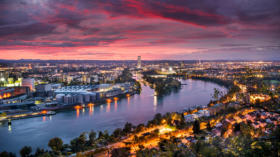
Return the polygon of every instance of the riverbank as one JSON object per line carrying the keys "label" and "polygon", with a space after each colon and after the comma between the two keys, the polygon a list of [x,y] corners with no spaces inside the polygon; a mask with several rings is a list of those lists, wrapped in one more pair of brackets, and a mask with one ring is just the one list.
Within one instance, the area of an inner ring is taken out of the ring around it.
{"label": "riverbank", "polygon": [[233,81],[220,79],[218,78],[213,78],[201,76],[193,76],[191,75],[186,77],[189,78],[196,80],[202,80],[202,81],[215,83],[219,85],[223,86],[227,88],[231,88],[229,87],[234,86]]}
{"label": "riverbank", "polygon": [[147,86],[143,85],[141,94],[136,94],[126,99],[120,99],[116,102],[112,100],[112,103],[108,104],[107,103],[88,108],[76,110],[58,111],[55,116],[47,117],[41,117],[18,120],[14,121],[9,131],[8,125],[0,125],[0,133],[3,137],[0,143],[0,151],[6,150],[11,152],[18,153],[21,148],[25,145],[31,145],[34,151],[38,147],[46,149],[49,140],[54,137],[60,137],[64,142],[69,144],[72,139],[79,136],[83,132],[88,132],[93,129],[97,132],[107,130],[110,134],[117,128],[123,128],[126,122],[132,123],[134,125],[138,125],[142,123],[146,123],[153,118],[156,113],[176,112],[189,107],[206,106],[210,99],[214,88],[218,88],[221,90],[226,90],[225,88],[213,83],[195,80],[183,80],[182,83],[187,85],[183,86],[179,92],[161,97],[154,96],[154,90]]}
{"label": "riverbank", "polygon": [[151,85],[149,86],[155,90],[155,95],[162,96],[171,93],[173,91],[179,90],[181,87],[181,82],[177,80],[172,77],[161,78],[155,77],[148,75],[144,75],[143,79]]}
{"label": "riverbank", "polygon": [[136,91],[132,92],[129,92],[112,97],[104,98],[100,100],[93,103],[94,102],[90,102],[85,105],[86,104],[78,104],[68,105],[64,105],[53,107],[49,107],[43,108],[39,111],[36,111],[20,112],[16,114],[0,117],[0,122],[5,123],[9,121],[10,123],[11,121],[12,120],[17,120],[21,119],[37,117],[44,116],[48,116],[56,114],[56,112],[63,112],[69,110],[74,110],[79,109],[92,107],[93,105],[96,106],[104,104],[114,102],[112,101],[117,101],[121,99],[127,98],[137,93]]}
{"label": "riverbank", "polygon": [[2,117],[1,116],[0,122],[4,123],[7,122],[8,122],[10,126],[11,123],[11,120],[16,120],[28,118],[38,117],[43,116],[47,116],[54,115],[57,113],[53,111],[49,111],[43,110],[39,112],[34,112],[22,113],[13,115],[9,115]]}

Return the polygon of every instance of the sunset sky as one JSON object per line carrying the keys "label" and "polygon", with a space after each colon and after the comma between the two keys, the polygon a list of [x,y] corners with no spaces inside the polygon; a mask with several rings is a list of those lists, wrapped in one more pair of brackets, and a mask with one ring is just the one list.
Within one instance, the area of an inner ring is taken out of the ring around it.
{"label": "sunset sky", "polygon": [[280,60],[280,0],[0,0],[0,59],[87,59],[94,60],[99,59],[111,60],[136,59],[139,54],[144,60],[164,59],[184,60],[199,59],[227,59]]}

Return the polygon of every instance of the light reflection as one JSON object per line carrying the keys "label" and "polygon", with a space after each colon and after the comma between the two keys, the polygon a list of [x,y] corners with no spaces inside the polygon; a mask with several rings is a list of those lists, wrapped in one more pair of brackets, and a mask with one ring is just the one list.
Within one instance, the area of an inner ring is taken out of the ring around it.
{"label": "light reflection", "polygon": [[92,105],[90,108],[89,106],[89,115],[92,116],[93,114],[94,109]]}
{"label": "light reflection", "polygon": [[128,106],[130,105],[130,94],[126,94]]}
{"label": "light reflection", "polygon": [[12,130],[12,129],[11,125],[8,125],[8,131],[11,132]]}
{"label": "light reflection", "polygon": [[43,122],[47,121],[46,120],[46,116],[43,116]]}
{"label": "light reflection", "polygon": [[154,103],[153,101],[154,109],[153,107],[154,111],[156,111],[158,103],[157,99],[157,95],[154,95]]}
{"label": "light reflection", "polygon": [[89,115],[92,116],[93,114],[94,109],[93,106],[91,107],[89,107]]}
{"label": "light reflection", "polygon": [[[186,86],[187,88],[187,90],[192,90],[193,82],[192,84],[193,80],[191,79],[187,80],[190,82],[186,84],[188,85]],[[194,83],[195,83],[195,82],[194,81]]]}
{"label": "light reflection", "polygon": [[50,120],[52,120],[52,116],[50,114],[49,119]]}
{"label": "light reflection", "polygon": [[114,106],[114,110],[117,111],[117,105],[118,107],[117,101],[115,101]]}
{"label": "light reflection", "polygon": [[130,105],[130,97],[127,97],[127,103],[129,107]]}
{"label": "light reflection", "polygon": [[78,109],[76,109],[76,117],[79,118],[80,112],[80,110]]}
{"label": "light reflection", "polygon": [[107,103],[106,112],[110,112],[110,103]]}
{"label": "light reflection", "polygon": [[92,116],[93,114],[94,108],[94,104],[93,103],[89,103],[88,105],[89,109],[89,115]]}
{"label": "light reflection", "polygon": [[103,111],[103,105],[100,106],[100,111]]}

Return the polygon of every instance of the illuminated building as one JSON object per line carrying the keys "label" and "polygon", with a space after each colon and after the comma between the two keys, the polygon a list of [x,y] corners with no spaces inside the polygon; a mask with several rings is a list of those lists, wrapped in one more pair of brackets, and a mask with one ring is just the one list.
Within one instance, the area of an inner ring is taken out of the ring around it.
{"label": "illuminated building", "polygon": [[5,99],[11,97],[14,92],[14,89],[12,88],[0,88],[0,99]]}
{"label": "illuminated building", "polygon": [[5,104],[10,103],[14,101],[18,101],[16,100],[19,99],[20,96],[27,95],[29,94],[29,88],[27,87],[0,87],[0,104]]}
{"label": "illuminated building", "polygon": [[257,101],[262,102],[264,102],[270,100],[270,96],[269,95],[261,94],[254,94],[250,95],[250,102],[252,103],[256,103]]}

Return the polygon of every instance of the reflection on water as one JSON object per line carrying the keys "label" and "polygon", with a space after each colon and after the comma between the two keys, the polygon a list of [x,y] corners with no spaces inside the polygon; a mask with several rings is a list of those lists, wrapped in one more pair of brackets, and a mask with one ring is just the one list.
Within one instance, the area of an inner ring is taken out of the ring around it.
{"label": "reflection on water", "polygon": [[[215,84],[207,82],[191,80],[185,80],[182,89],[164,97],[154,96],[154,90],[147,86],[142,86],[142,91],[140,95],[132,95],[134,96],[127,95],[125,98],[113,101],[100,105],[89,104],[84,108],[81,106],[75,106],[75,110],[69,111],[57,112],[57,114],[52,116],[52,118],[48,116],[17,120],[12,122],[12,126],[4,125],[0,125],[0,152],[5,150],[8,151],[18,153],[21,148],[26,145],[30,145],[34,150],[38,147],[47,148],[48,140],[54,137],[59,137],[63,139],[64,143],[69,143],[70,140],[78,136],[83,132],[87,132],[91,130],[100,131],[107,130],[111,133],[114,129],[123,127],[126,122],[130,122],[137,126],[140,123],[144,123],[153,118],[155,114],[159,112],[162,113],[179,111],[191,106],[206,105],[209,101],[214,88],[224,89]],[[111,104],[114,109],[111,110]],[[79,113],[81,109],[82,114]]]}
{"label": "reflection on water", "polygon": [[100,105],[100,111],[103,111],[103,105]]}
{"label": "reflection on water", "polygon": [[94,108],[95,107],[91,106],[89,108],[89,115],[92,116],[93,114]]}
{"label": "reflection on water", "polygon": [[52,119],[52,115],[48,116],[42,116],[42,122],[51,121]]}
{"label": "reflection on water", "polygon": [[108,102],[107,104],[106,111],[107,113],[111,111],[110,110],[111,103]]}
{"label": "reflection on water", "polygon": [[114,106],[114,111],[116,112],[117,111],[118,103],[119,102],[115,101]]}
{"label": "reflection on water", "polygon": [[80,110],[78,109],[76,109],[76,118],[79,118],[80,112]]}
{"label": "reflection on water", "polygon": [[8,125],[8,131],[11,132],[12,132],[12,126],[10,125]]}
{"label": "reflection on water", "polygon": [[156,95],[154,95],[154,103],[153,101],[154,108],[153,108],[155,113],[155,111],[156,111],[158,103],[157,105],[157,101],[158,99]]}
{"label": "reflection on water", "polygon": [[130,96],[128,96],[127,99],[127,104],[130,105]]}

